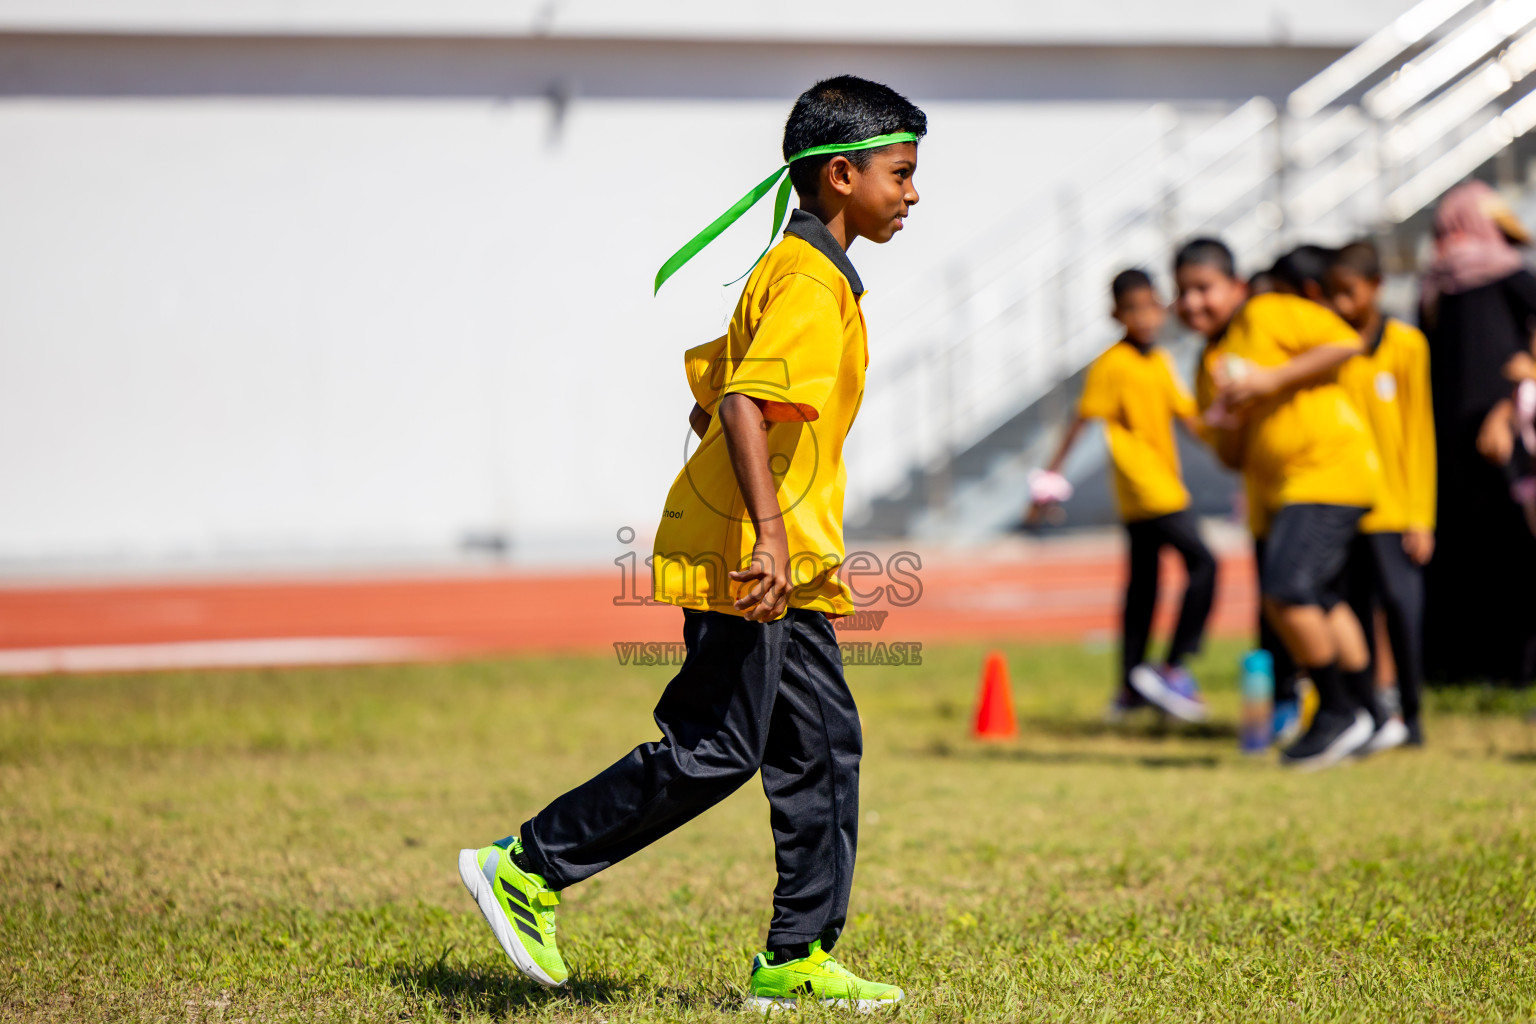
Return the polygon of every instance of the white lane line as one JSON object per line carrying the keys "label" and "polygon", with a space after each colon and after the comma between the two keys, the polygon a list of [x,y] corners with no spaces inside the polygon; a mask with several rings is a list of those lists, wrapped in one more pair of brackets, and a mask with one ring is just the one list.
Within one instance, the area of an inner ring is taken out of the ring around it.
{"label": "white lane line", "polygon": [[28,648],[0,650],[0,675],[107,672],[232,667],[343,664],[408,661],[432,656],[441,650],[441,645],[425,639],[399,638],[316,637]]}

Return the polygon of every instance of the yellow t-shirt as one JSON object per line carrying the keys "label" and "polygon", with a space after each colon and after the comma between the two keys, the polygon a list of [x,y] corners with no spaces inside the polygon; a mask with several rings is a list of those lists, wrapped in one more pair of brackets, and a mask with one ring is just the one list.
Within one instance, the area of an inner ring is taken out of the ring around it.
{"label": "yellow t-shirt", "polygon": [[1371,430],[1381,463],[1382,477],[1376,508],[1360,522],[1360,531],[1371,533],[1434,529],[1436,505],[1436,451],[1429,378],[1429,348],[1423,332],[1390,317],[1385,321],[1379,342],[1373,350],[1349,360],[1340,371],[1340,381]]}
{"label": "yellow t-shirt", "polygon": [[[1214,402],[1216,390],[1213,377],[1213,367],[1217,358],[1216,342],[1208,342],[1198,361],[1195,384],[1195,397],[1197,406],[1202,415],[1202,439],[1214,445],[1215,441],[1213,429],[1204,424],[1203,413],[1208,410]],[[1254,481],[1244,473],[1245,500],[1248,526],[1253,537],[1261,539],[1267,537],[1271,512],[1265,507],[1264,498],[1257,492]]]}
{"label": "yellow t-shirt", "polygon": [[[1241,459],[1251,503],[1258,506],[1250,516],[1263,524],[1279,509],[1292,504],[1327,504],[1371,508],[1375,503],[1381,469],[1369,432],[1334,373],[1306,387],[1287,390],[1255,403],[1247,412]],[[1249,300],[1237,311],[1222,337],[1206,349],[1206,375],[1215,361],[1241,360],[1259,367],[1277,367],[1308,350],[1322,345],[1358,344],[1358,334],[1331,310],[1299,297],[1267,293]],[[1208,408],[1212,389],[1205,389]]]}
{"label": "yellow t-shirt", "polygon": [[1131,523],[1187,509],[1190,499],[1182,480],[1173,426],[1174,417],[1194,416],[1195,404],[1178,379],[1166,352],[1154,347],[1144,351],[1128,340],[1122,340],[1101,355],[1089,368],[1078,407],[1079,416],[1103,420],[1112,464],[1115,490],[1122,520]]}
{"label": "yellow t-shirt", "polygon": [[785,523],[793,587],[788,606],[846,615],[854,610],[851,593],[836,573],[844,558],[842,519],[846,474],[842,447],[862,400],[867,360],[866,328],[851,266],[840,268],[821,246],[788,233],[751,272],[725,337],[687,352],[684,364],[695,400],[713,417],[707,431],[671,487],[656,537],[653,562],[654,599],[679,606],[738,614],[731,603],[749,588],[728,579],[725,573],[749,566],[756,537],[732,468],[717,409],[722,396],[737,392],[767,401],[769,461]]}

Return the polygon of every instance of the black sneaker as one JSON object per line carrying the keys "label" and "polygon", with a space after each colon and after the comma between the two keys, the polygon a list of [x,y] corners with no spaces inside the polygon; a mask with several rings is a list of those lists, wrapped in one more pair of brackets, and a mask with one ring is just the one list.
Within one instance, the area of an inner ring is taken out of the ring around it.
{"label": "black sneaker", "polygon": [[1416,719],[1406,723],[1407,737],[1404,742],[1404,746],[1419,747],[1424,747],[1424,741],[1422,727],[1420,721]]}
{"label": "black sneaker", "polygon": [[1368,743],[1375,731],[1373,720],[1369,712],[1362,708],[1352,712],[1319,709],[1308,730],[1291,746],[1281,752],[1280,761],[1282,765],[1310,771],[1330,767]]}

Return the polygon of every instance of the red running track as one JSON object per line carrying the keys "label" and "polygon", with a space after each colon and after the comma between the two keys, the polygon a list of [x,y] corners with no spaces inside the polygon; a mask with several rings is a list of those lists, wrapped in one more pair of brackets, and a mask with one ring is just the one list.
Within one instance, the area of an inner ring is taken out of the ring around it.
{"label": "red running track", "polygon": [[[354,662],[461,657],[502,653],[607,651],[617,642],[678,640],[679,613],[671,607],[615,604],[622,585],[616,566],[606,571],[470,573],[359,578],[306,578],[78,585],[15,585],[0,587],[0,672],[94,671],[207,665]],[[844,639],[935,642],[966,640],[1109,640],[1116,631],[1125,569],[1119,543],[1104,541],[928,559],[913,574],[921,581],[921,596],[907,608],[879,600],[870,610],[887,612],[877,631],[868,619],[840,632]],[[1212,631],[1235,635],[1251,630],[1255,612],[1253,564],[1246,554],[1223,554]],[[1182,568],[1171,554],[1165,564],[1159,621],[1167,629],[1173,590],[1182,585]],[[866,591],[881,581],[875,577],[858,589]]]}

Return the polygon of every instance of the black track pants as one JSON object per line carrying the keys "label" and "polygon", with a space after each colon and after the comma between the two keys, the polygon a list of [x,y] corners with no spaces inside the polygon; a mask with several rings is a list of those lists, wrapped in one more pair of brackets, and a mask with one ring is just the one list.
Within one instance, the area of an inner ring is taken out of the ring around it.
{"label": "black track pants", "polygon": [[1217,562],[1199,537],[1197,516],[1187,510],[1126,524],[1130,542],[1128,579],[1123,610],[1121,684],[1128,685],[1128,672],[1146,659],[1158,591],[1160,550],[1166,545],[1174,547],[1184,560],[1189,580],[1182,598],[1181,609],[1165,661],[1173,665],[1199,650],[1214,598]]}
{"label": "black track pants", "polygon": [[1419,717],[1421,703],[1424,596],[1423,570],[1403,550],[1402,533],[1361,533],[1354,539],[1350,554],[1347,583],[1350,603],[1374,652],[1374,607],[1379,606],[1384,610],[1394,660],[1397,667],[1397,681],[1404,719],[1410,723]]}
{"label": "black track pants", "polygon": [[764,624],[719,612],[684,612],[685,661],[662,695],[653,715],[663,738],[639,746],[592,779],[559,797],[521,827],[521,839],[532,865],[556,889],[578,882],[633,854],[721,801],[761,770],[775,843],[778,877],[768,941],[769,948],[821,940],[825,949],[833,946],[846,920],[857,842],[859,763],[863,746],[858,715],[844,676],[836,636],[825,614],[792,608],[781,621]]}

